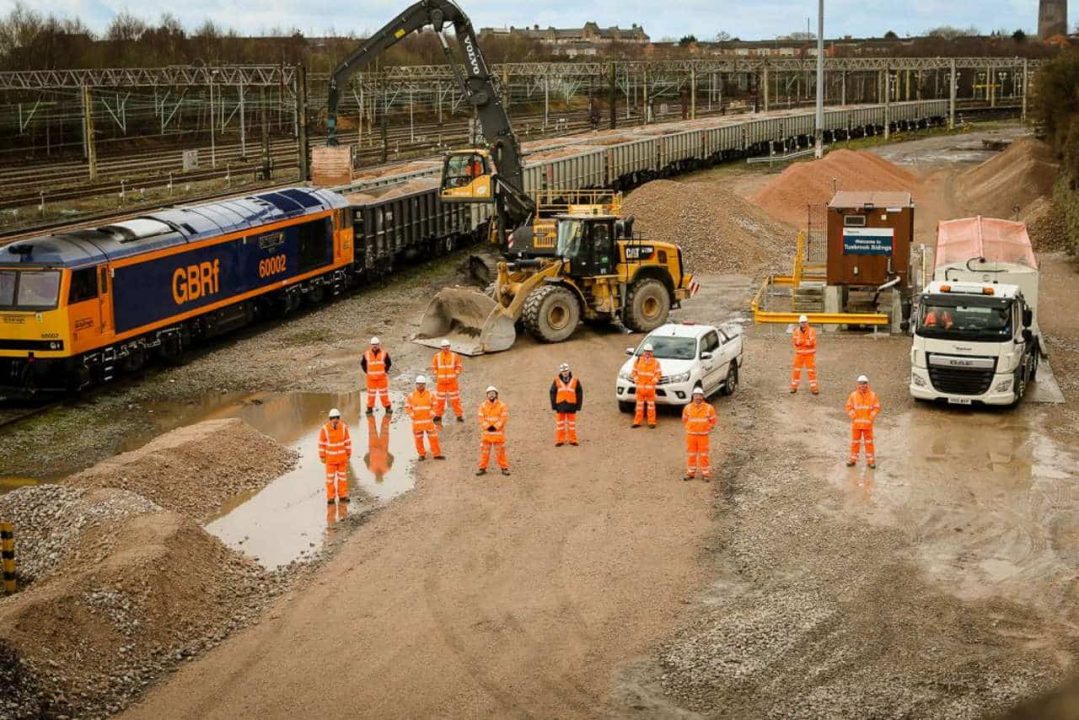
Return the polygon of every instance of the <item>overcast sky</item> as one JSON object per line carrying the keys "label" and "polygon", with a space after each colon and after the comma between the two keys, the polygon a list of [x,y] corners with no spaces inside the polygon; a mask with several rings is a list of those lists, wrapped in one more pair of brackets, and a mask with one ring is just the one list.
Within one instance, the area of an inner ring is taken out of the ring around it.
{"label": "overcast sky", "polygon": [[[721,30],[743,39],[769,39],[795,31],[804,31],[809,16],[815,32],[817,0],[680,0],[670,5],[658,0],[550,0],[540,3],[515,0],[462,0],[461,4],[477,27],[515,25],[578,27],[589,19],[605,25],[640,23],[654,40],[693,33],[700,39],[711,39]],[[401,0],[302,0],[187,0],[175,3],[115,0],[30,0],[25,3],[41,12],[79,18],[99,32],[117,12],[126,9],[145,19],[155,20],[167,8],[189,28],[195,28],[207,18],[246,34],[261,34],[273,28],[298,28],[309,36],[326,34],[331,28],[339,34],[364,34],[380,27],[409,4]],[[880,36],[890,29],[900,35],[917,34],[938,26],[976,27],[984,33],[997,30],[1036,32],[1038,0],[909,0],[885,2],[878,0],[826,0],[826,36]],[[1073,0],[1069,9],[1069,27],[1075,26],[1079,3]],[[16,0],[0,0],[4,15],[14,7]]]}

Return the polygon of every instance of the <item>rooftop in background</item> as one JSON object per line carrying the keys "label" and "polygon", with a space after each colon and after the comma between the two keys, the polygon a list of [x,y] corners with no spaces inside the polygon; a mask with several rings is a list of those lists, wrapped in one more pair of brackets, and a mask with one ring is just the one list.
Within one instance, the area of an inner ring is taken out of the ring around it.
{"label": "rooftop in background", "polygon": [[588,21],[580,28],[558,28],[552,27],[542,28],[538,25],[522,28],[511,27],[505,28],[481,28],[481,33],[517,35],[555,44],[579,42],[608,42],[648,43],[650,39],[641,26],[634,23],[629,29],[616,26],[601,28],[596,22]]}

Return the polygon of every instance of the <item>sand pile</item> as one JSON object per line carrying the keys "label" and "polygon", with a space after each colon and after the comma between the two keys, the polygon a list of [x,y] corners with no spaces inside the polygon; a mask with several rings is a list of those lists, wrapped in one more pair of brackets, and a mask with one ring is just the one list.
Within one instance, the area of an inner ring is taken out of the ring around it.
{"label": "sand pile", "polygon": [[807,222],[807,206],[827,204],[837,190],[860,191],[906,191],[916,195],[919,186],[915,176],[871,152],[840,149],[828,153],[823,159],[796,163],[786,168],[782,173],[751,196],[752,202],[767,211],[771,216],[803,229]]}
{"label": "sand pile", "polygon": [[1006,150],[962,174],[957,181],[957,197],[974,214],[1003,218],[1013,218],[1015,206],[1019,206],[1021,214],[1027,212],[1032,204],[1040,198],[1050,194],[1057,174],[1058,166],[1051,150],[1045,143],[1031,138],[1020,138],[1009,145]]}
{"label": "sand pile", "polygon": [[646,184],[629,195],[623,203],[623,214],[636,217],[635,229],[649,239],[679,244],[683,247],[686,268],[693,272],[706,273],[739,273],[753,276],[767,273],[788,265],[793,254],[795,234],[790,228],[773,220],[764,212],[716,183],[658,180]]}
{"label": "sand pile", "polygon": [[118,488],[134,492],[165,508],[179,512],[200,521],[208,519],[229,499],[241,493],[257,490],[294,467],[298,458],[298,453],[279,444],[238,418],[205,421],[161,435],[143,447],[104,461],[67,479],[67,485],[88,488]]}
{"label": "sand pile", "polygon": [[194,654],[214,644],[262,610],[269,598],[269,579],[256,564],[229,550],[190,520],[125,491],[80,489],[49,485],[19,489],[0,497],[0,516],[15,523],[17,562],[34,580],[0,604],[0,717],[16,718],[101,716],[121,708],[152,680]]}

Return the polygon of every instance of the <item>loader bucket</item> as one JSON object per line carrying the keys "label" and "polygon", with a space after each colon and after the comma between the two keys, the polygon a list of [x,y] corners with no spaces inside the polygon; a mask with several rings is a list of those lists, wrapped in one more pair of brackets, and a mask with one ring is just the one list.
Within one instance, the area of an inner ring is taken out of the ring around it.
{"label": "loader bucket", "polygon": [[516,336],[513,318],[498,304],[484,294],[474,289],[458,288],[448,288],[439,292],[431,301],[421,321],[421,327],[414,339],[416,343],[437,348],[443,338],[449,339],[453,351],[471,356],[507,350],[513,345]]}

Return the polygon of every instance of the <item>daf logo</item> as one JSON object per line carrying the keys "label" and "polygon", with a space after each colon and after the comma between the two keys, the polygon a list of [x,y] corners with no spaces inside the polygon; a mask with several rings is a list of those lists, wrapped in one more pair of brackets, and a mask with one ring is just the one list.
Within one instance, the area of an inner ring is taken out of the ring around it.
{"label": "daf logo", "polygon": [[971,367],[975,365],[971,360],[953,359],[950,361],[953,366],[964,367]]}

